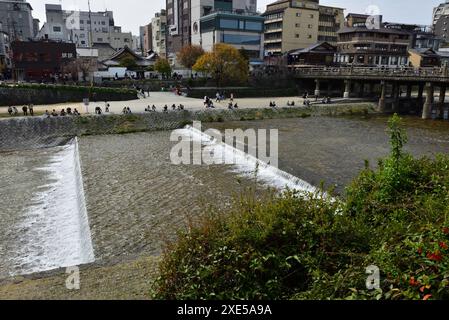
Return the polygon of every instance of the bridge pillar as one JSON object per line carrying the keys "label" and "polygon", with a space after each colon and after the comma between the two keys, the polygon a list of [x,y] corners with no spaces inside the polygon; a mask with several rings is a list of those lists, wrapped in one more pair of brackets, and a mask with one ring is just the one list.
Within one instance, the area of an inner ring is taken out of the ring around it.
{"label": "bridge pillar", "polygon": [[381,83],[381,94],[378,105],[378,111],[381,112],[385,112],[385,106],[386,88],[386,83],[387,82],[383,81]]}
{"label": "bridge pillar", "polygon": [[373,96],[375,88],[375,84],[371,82],[370,84],[369,82],[368,89],[368,96],[371,97]]}
{"label": "bridge pillar", "polygon": [[427,83],[426,86],[426,100],[423,107],[422,118],[423,119],[430,119],[431,117],[432,108],[432,104],[434,93],[434,87],[432,83]]}
{"label": "bridge pillar", "polygon": [[444,106],[446,94],[446,87],[445,85],[441,85],[440,88],[439,98],[438,111],[438,118],[443,118],[444,116]]}
{"label": "bridge pillar", "polygon": [[392,106],[392,111],[396,113],[399,112],[399,103],[400,93],[401,87],[399,83],[395,83],[393,86],[392,99],[393,97]]}
{"label": "bridge pillar", "polygon": [[423,104],[423,100],[424,84],[420,83],[418,86],[418,90],[417,105],[417,111],[420,111]]}
{"label": "bridge pillar", "polygon": [[345,83],[345,91],[343,96],[344,98],[348,98],[350,97],[351,89],[351,82],[350,80],[346,80]]}
{"label": "bridge pillar", "polygon": [[316,96],[314,97],[319,97],[321,93],[320,90],[320,80],[316,79],[315,82],[316,85],[314,95]]}
{"label": "bridge pillar", "polygon": [[363,98],[364,97],[365,89],[365,83],[361,81],[359,84],[359,97]]}
{"label": "bridge pillar", "polygon": [[409,101],[410,100],[412,95],[413,85],[409,84],[408,86],[407,84],[407,90],[406,97]]}

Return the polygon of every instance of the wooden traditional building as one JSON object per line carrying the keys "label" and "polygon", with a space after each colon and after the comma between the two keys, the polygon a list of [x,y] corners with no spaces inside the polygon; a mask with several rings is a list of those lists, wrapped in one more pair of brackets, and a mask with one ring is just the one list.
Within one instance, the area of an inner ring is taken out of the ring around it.
{"label": "wooden traditional building", "polygon": [[294,50],[288,54],[288,63],[289,67],[296,67],[316,65],[323,66],[329,66],[333,64],[334,58],[337,51],[336,47],[326,42],[321,42],[304,49]]}
{"label": "wooden traditional building", "polygon": [[441,65],[441,60],[439,54],[438,54],[432,49],[421,49],[417,48],[415,49],[410,49],[409,51],[409,55],[410,65],[415,68],[438,67],[442,66]]}

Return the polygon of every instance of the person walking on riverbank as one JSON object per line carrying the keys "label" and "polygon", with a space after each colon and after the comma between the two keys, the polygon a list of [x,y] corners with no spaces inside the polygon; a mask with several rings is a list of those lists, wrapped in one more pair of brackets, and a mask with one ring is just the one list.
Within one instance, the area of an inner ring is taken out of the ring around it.
{"label": "person walking on riverbank", "polygon": [[8,107],[8,112],[11,117],[13,114],[13,110],[11,106]]}
{"label": "person walking on riverbank", "polygon": [[28,108],[29,110],[30,116],[34,116],[34,108],[33,104],[30,104]]}
{"label": "person walking on riverbank", "polygon": [[22,109],[24,117],[25,116],[29,115],[28,114],[28,107],[27,106],[23,106]]}
{"label": "person walking on riverbank", "polygon": [[18,110],[14,105],[13,110],[14,117],[15,116],[19,115],[18,114]]}

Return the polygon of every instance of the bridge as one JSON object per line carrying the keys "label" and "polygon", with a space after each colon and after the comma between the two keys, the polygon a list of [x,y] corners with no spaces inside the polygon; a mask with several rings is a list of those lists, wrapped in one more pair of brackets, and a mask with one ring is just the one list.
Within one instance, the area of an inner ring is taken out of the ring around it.
{"label": "bridge", "polygon": [[[295,77],[300,80],[307,79],[315,81],[315,96],[320,96],[323,82],[338,81],[344,83],[344,90],[343,97],[348,98],[354,94],[354,87],[358,86],[358,94],[362,96],[366,93],[366,85],[369,84],[369,93],[379,95],[378,111],[383,112],[387,111],[386,100],[391,101],[391,110],[398,113],[402,94],[402,88],[406,86],[406,100],[409,106],[415,104],[422,113],[422,118],[427,119],[431,118],[434,107],[440,119],[444,116],[446,89],[449,85],[449,67],[433,68],[415,68],[403,67],[393,68],[371,67],[303,67],[293,68]],[[435,104],[435,89],[439,88],[439,100]],[[417,87],[418,93],[416,100],[414,101],[412,94],[415,87]],[[375,90],[377,85],[378,90]]]}

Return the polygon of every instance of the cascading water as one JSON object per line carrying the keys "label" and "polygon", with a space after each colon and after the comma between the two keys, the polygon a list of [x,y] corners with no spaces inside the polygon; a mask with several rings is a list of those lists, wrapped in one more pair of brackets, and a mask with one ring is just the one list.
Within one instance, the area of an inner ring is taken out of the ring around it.
{"label": "cascading water", "polygon": [[9,275],[26,274],[89,263],[95,261],[86,207],[77,139],[73,139],[70,143],[62,147],[57,147],[56,153],[51,157],[49,162],[43,167],[32,169],[42,172],[46,178],[47,183],[38,187],[31,195],[31,205],[27,207],[21,215],[20,221],[13,227],[16,238],[13,252],[9,252],[8,271]]}
{"label": "cascading water", "polygon": [[185,129],[181,129],[180,133],[189,137],[194,141],[200,142],[204,145],[212,146],[215,148],[220,148],[225,157],[235,159],[235,166],[237,171],[246,175],[254,175],[256,168],[256,166],[258,171],[257,174],[258,179],[270,185],[281,189],[285,188],[305,192],[315,193],[318,190],[313,186],[305,181],[286,172],[268,164],[232,146],[227,144],[222,141],[218,141],[205,133],[191,126],[186,126]]}

